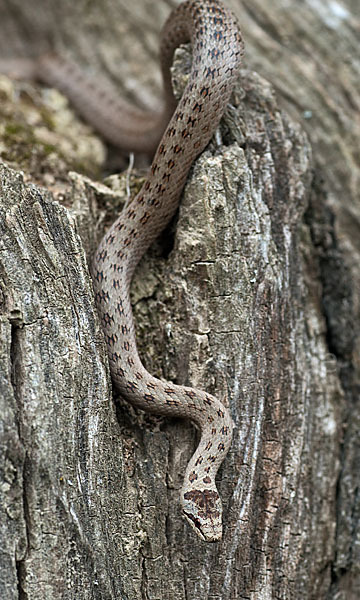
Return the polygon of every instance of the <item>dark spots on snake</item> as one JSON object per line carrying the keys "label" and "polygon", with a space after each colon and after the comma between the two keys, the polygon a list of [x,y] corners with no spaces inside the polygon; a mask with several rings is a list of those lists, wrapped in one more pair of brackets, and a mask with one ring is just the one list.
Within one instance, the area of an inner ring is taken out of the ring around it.
{"label": "dark spots on snake", "polygon": [[158,153],[161,155],[165,155],[166,154],[165,145],[163,144],[161,144],[158,149]]}
{"label": "dark spots on snake", "polygon": [[218,48],[211,48],[208,53],[210,56],[212,60],[217,60],[222,54],[219,50]]}
{"label": "dark spots on snake", "polygon": [[123,307],[122,305],[122,301],[121,301],[117,303],[116,309],[118,313],[120,316],[124,316],[125,312]]}
{"label": "dark spots on snake", "polygon": [[130,355],[127,360],[128,364],[131,368],[133,367],[135,363],[133,358]]}
{"label": "dark spots on snake", "polygon": [[164,174],[162,178],[164,180],[168,183],[170,181],[171,173],[167,172],[165,173]]}
{"label": "dark spots on snake", "polygon": [[148,222],[150,218],[150,214],[147,212],[145,212],[141,218],[140,221],[141,224],[144,225]]}
{"label": "dark spots on snake", "polygon": [[147,385],[148,389],[154,390],[157,389],[157,385],[152,382],[148,382]]}
{"label": "dark spots on snake", "polygon": [[192,110],[193,110],[194,113],[198,113],[199,114],[202,110],[202,106],[204,106],[200,103],[196,102],[193,106]]}
{"label": "dark spots on snake", "polygon": [[123,259],[125,255],[123,251],[124,250],[119,249],[116,253],[116,256],[121,260]]}
{"label": "dark spots on snake", "polygon": [[203,457],[201,456],[199,456],[196,461],[195,464],[195,466],[201,465],[203,461]]}
{"label": "dark spots on snake", "polygon": [[137,372],[136,371],[135,376],[138,380],[142,380],[143,379],[143,375],[141,373]]}
{"label": "dark spots on snake", "polygon": [[119,377],[123,377],[125,376],[125,372],[123,368],[122,367],[118,367],[116,371],[116,373]]}
{"label": "dark spots on snake", "polygon": [[107,237],[105,239],[107,244],[112,244],[115,239],[115,235],[113,233],[109,233]]}
{"label": "dark spots on snake", "polygon": [[144,398],[146,402],[156,402],[156,398],[151,394],[144,394]]}
{"label": "dark spots on snake", "polygon": [[206,450],[210,450],[211,446],[212,448],[212,443],[213,442],[209,441],[206,446],[205,449]]}
{"label": "dark spots on snake", "polygon": [[176,162],[172,159],[170,159],[167,164],[167,165],[169,169],[173,169],[176,164]]}
{"label": "dark spots on snake", "polygon": [[165,387],[167,388],[164,388],[164,392],[169,395],[175,394],[176,396],[176,390],[173,389],[169,387]]}
{"label": "dark spots on snake", "polygon": [[203,399],[204,404],[209,405],[207,406],[211,406],[212,405],[212,401],[210,397],[207,394],[204,400]]}
{"label": "dark spots on snake", "polygon": [[189,390],[185,390],[185,395],[189,397],[191,399],[193,399],[197,397],[195,391],[191,389]]}
{"label": "dark spots on snake", "polygon": [[193,144],[194,149],[196,149],[196,150],[201,147],[201,142],[202,141],[198,140]]}
{"label": "dark spots on snake", "polygon": [[207,467],[205,467],[204,470],[206,473],[209,473],[211,469],[211,467],[209,466]]}
{"label": "dark spots on snake", "polygon": [[211,435],[216,435],[217,430],[215,430],[217,429],[213,427],[211,430]]}
{"label": "dark spots on snake", "polygon": [[218,409],[217,413],[220,418],[224,418],[225,414],[224,413],[221,409]]}
{"label": "dark spots on snake", "polygon": [[124,241],[123,243],[125,247],[127,247],[131,245],[131,238],[129,237],[127,237]]}
{"label": "dark spots on snake", "polygon": [[102,282],[104,280],[104,276],[103,271],[96,270],[94,277],[97,280],[95,281]]}
{"label": "dark spots on snake", "polygon": [[223,435],[228,435],[229,431],[229,427],[228,426],[224,426],[220,429],[220,433]]}
{"label": "dark spots on snake", "polygon": [[103,315],[102,319],[105,325],[107,326],[111,324],[111,323],[115,323],[114,318],[114,317],[107,312],[106,311]]}
{"label": "dark spots on snake", "polygon": [[114,289],[119,289],[120,287],[120,281],[117,279],[113,279],[112,281],[112,285]]}
{"label": "dark spots on snake", "polygon": [[125,342],[124,340],[123,347],[125,351],[130,351],[130,343],[126,340]]}
{"label": "dark spots on snake", "polygon": [[198,479],[198,476],[195,471],[192,471],[189,475],[189,481],[192,483]]}
{"label": "dark spots on snake", "polygon": [[209,476],[205,476],[207,477],[203,478],[203,482],[208,485],[211,484],[211,478]]}
{"label": "dark spots on snake", "polygon": [[196,69],[195,69],[192,74],[192,78],[195,80],[199,79],[198,78],[199,71]]}
{"label": "dark spots on snake", "polygon": [[216,457],[212,455],[209,455],[207,458],[208,462],[214,463],[216,461]]}
{"label": "dark spots on snake", "polygon": [[97,254],[96,259],[99,263],[101,261],[103,262],[106,258],[108,254],[106,249],[103,249]]}
{"label": "dark spots on snake", "polygon": [[152,197],[147,200],[147,204],[150,206],[158,207],[161,206],[161,201],[156,197]]}
{"label": "dark spots on snake", "polygon": [[223,443],[219,443],[218,446],[218,450],[222,452],[223,451],[225,451],[225,445]]}
{"label": "dark spots on snake", "polygon": [[144,186],[144,188],[147,192],[148,191],[151,189],[151,185],[149,180],[147,180]]}
{"label": "dark spots on snake", "polygon": [[[181,121],[183,119],[184,115],[184,113],[179,111],[175,113],[174,117],[176,121]],[[186,102],[186,98],[182,98],[182,102],[184,103],[184,99]],[[176,129],[175,130],[176,132]]]}
{"label": "dark spots on snake", "polygon": [[191,134],[188,129],[185,128],[181,133],[182,138],[185,139],[188,137],[191,137]]}
{"label": "dark spots on snake", "polygon": [[214,417],[211,415],[208,416],[208,421],[209,423],[213,423],[214,421]]}
{"label": "dark spots on snake", "polygon": [[197,405],[198,404],[193,403],[189,403],[188,407],[195,411],[202,413],[205,412],[205,409],[202,408]]}
{"label": "dark spots on snake", "polygon": [[109,353],[109,360],[116,363],[120,358],[119,354],[116,352],[112,353]]}
{"label": "dark spots on snake", "polygon": [[207,67],[207,69],[205,69],[205,77],[210,77],[214,80],[217,72],[216,68]]}
{"label": "dark spots on snake", "polygon": [[199,119],[194,118],[190,116],[189,117],[187,123],[187,124],[192,126],[193,127],[194,127],[198,120]]}
{"label": "dark spots on snake", "polygon": [[138,195],[137,198],[137,203],[141,205],[144,205],[145,203],[144,196],[142,195]]}
{"label": "dark spots on snake", "polygon": [[130,232],[129,235],[131,238],[136,239],[139,234],[139,231],[133,228]]}
{"label": "dark spots on snake", "polygon": [[176,134],[176,130],[177,132],[176,128],[169,128],[167,132],[168,137],[174,137]]}
{"label": "dark spots on snake", "polygon": [[118,340],[118,338],[116,334],[114,332],[111,336],[107,335],[106,336],[106,341],[109,346],[112,346],[116,344]]}
{"label": "dark spots on snake", "polygon": [[228,74],[229,72],[232,77],[233,73],[234,68],[230,66],[225,70],[225,74],[226,73]]}
{"label": "dark spots on snake", "polygon": [[115,228],[119,231],[121,231],[125,226],[123,222],[119,221],[119,222],[115,224]]}
{"label": "dark spots on snake", "polygon": [[135,210],[132,208],[127,211],[127,217],[130,219],[134,220],[136,218],[136,214],[137,214]]}
{"label": "dark spots on snake", "polygon": [[126,387],[127,390],[133,393],[136,392],[137,388],[137,384],[135,382],[129,381],[128,380]]}
{"label": "dark spots on snake", "polygon": [[167,406],[178,406],[179,404],[180,403],[176,400],[170,399],[166,399],[165,401]]}
{"label": "dark spots on snake", "polygon": [[209,94],[209,87],[203,87],[200,91],[200,95],[204,98],[206,98]]}
{"label": "dark spots on snake", "polygon": [[121,328],[122,334],[127,335],[125,334],[129,333],[129,329],[126,324],[122,324],[124,325],[121,325]]}
{"label": "dark spots on snake", "polygon": [[155,189],[158,194],[162,196],[165,193],[166,189],[167,188],[160,183],[158,184],[157,184]]}
{"label": "dark spots on snake", "polygon": [[222,17],[217,16],[213,18],[213,22],[215,26],[217,25],[221,25],[223,28],[224,24]]}
{"label": "dark spots on snake", "polygon": [[155,163],[153,163],[151,167],[151,171],[154,176],[155,174],[158,169],[158,165]]}
{"label": "dark spots on snake", "polygon": [[173,147],[173,151],[175,154],[184,153],[184,148],[181,146],[177,144],[174,146]]}
{"label": "dark spots on snake", "polygon": [[109,301],[110,299],[109,294],[107,291],[101,290],[101,291],[96,293],[96,300],[99,305],[103,302],[105,303]]}

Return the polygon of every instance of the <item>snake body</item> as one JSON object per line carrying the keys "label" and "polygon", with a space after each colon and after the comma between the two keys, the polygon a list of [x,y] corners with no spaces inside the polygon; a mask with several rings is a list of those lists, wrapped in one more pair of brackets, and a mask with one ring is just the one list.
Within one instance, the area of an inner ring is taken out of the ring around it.
{"label": "snake body", "polygon": [[233,16],[220,2],[213,0],[186,1],[172,13],[163,30],[161,49],[163,63],[166,67],[165,90],[170,86],[168,70],[175,49],[179,44],[190,40],[193,51],[192,68],[188,84],[156,151],[148,177],[138,195],[122,213],[104,237],[95,256],[93,275],[98,309],[102,319],[109,354],[112,377],[122,396],[140,408],[157,414],[190,418],[201,430],[200,442],[187,467],[181,494],[182,510],[189,523],[203,540],[216,541],[222,537],[222,505],[215,483],[215,475],[231,444],[233,424],[229,412],[218,399],[202,391],[162,381],[151,376],[144,368],[137,352],[129,293],[130,284],[135,266],[144,253],[175,213],[190,166],[209,141],[222,116],[237,77],[242,51],[242,44],[237,24]]}
{"label": "snake body", "polygon": [[[39,60],[37,77],[65,92],[86,118],[94,124],[106,137],[124,148],[152,151],[165,127],[165,121],[170,120],[155,153],[147,179],[139,193],[123,211],[102,240],[96,253],[93,265],[93,276],[96,301],[104,330],[113,382],[123,397],[136,406],[146,411],[161,415],[188,418],[197,425],[201,432],[200,442],[187,467],[180,496],[183,515],[202,540],[213,542],[222,537],[222,505],[215,483],[215,476],[231,444],[233,423],[229,412],[218,399],[203,391],[163,381],[152,376],[143,366],[137,351],[129,291],[134,269],[145,251],[168,223],[176,211],[190,166],[208,143],[222,116],[237,78],[243,50],[243,44],[236,20],[230,11],[218,0],[187,0],[172,12],[162,31],[161,54],[166,106],[162,116],[149,118],[147,126],[143,115],[126,115],[121,121],[117,115],[121,114],[121,107],[116,106],[106,111],[106,92],[99,100],[93,88],[90,96],[87,80],[71,65],[54,56],[48,55]],[[180,44],[191,41],[193,58],[188,84],[177,106],[172,93],[170,68],[175,48]],[[143,127],[144,136],[134,135],[121,125],[135,119],[138,127]]]}

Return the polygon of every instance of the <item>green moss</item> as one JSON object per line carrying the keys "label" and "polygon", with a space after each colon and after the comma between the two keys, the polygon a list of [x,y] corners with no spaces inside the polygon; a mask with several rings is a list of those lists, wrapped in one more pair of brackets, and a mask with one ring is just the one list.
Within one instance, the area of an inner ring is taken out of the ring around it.
{"label": "green moss", "polygon": [[[19,93],[8,92],[0,104],[0,144],[1,152],[0,157],[10,163],[14,168],[19,168],[26,172],[38,182],[42,183],[46,175],[52,175],[55,180],[66,181],[68,170],[75,170],[95,178],[100,175],[101,163],[98,159],[101,155],[101,149],[97,155],[96,144],[86,129],[82,129],[82,124],[77,122],[74,116],[73,124],[67,114],[64,120],[65,126],[56,126],[57,121],[61,123],[61,108],[57,108],[56,102],[54,109],[44,103],[41,93],[35,86],[32,95]],[[14,83],[14,90],[18,84]]]}
{"label": "green moss", "polygon": [[5,136],[7,136],[20,135],[26,131],[26,127],[25,127],[21,124],[17,122],[10,122],[5,125]]}

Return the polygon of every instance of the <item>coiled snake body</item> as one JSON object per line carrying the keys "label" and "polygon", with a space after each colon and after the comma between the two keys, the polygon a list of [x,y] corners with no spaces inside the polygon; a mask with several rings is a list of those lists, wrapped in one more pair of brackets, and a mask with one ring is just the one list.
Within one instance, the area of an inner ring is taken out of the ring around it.
{"label": "coiled snake body", "polygon": [[[175,213],[190,166],[208,143],[222,116],[237,77],[243,49],[242,39],[235,18],[218,0],[187,0],[174,10],[163,28],[161,46],[161,55],[166,103],[164,114],[156,120],[149,117],[147,125],[142,114],[143,136],[138,132],[139,122],[134,126],[135,135],[123,130],[130,121],[131,115],[122,119],[106,110],[106,93],[99,99],[93,89],[86,89],[86,80],[75,67],[54,56],[46,56],[38,60],[36,77],[63,90],[87,119],[93,123],[108,139],[128,149],[139,148],[149,152],[154,148],[164,127],[164,122],[175,111],[168,124],[154,156],[149,175],[141,190],[104,236],[96,253],[93,268],[93,277],[97,305],[104,330],[113,381],[123,397],[136,406],[153,413],[191,419],[201,430],[200,442],[187,467],[181,492],[181,502],[183,513],[194,530],[204,541],[216,541],[222,537],[222,505],[215,483],[215,476],[231,444],[233,424],[229,413],[219,400],[203,391],[158,380],[145,370],[137,352],[129,289],[135,267],[146,250],[163,229]],[[192,68],[186,89],[176,108],[172,92],[169,70],[175,48],[186,41],[191,41],[193,53]],[[137,119],[135,110],[132,120]]]}

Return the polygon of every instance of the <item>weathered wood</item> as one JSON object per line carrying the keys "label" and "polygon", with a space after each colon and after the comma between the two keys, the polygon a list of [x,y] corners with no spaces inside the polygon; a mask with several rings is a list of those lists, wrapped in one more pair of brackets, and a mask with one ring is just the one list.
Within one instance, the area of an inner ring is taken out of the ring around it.
{"label": "weathered wood", "polygon": [[[352,63],[339,72],[337,66],[354,45],[353,26],[348,17],[326,26],[323,15],[308,6],[283,12],[281,0],[272,3],[271,13],[256,0],[248,13],[245,4],[239,13],[247,45],[247,60],[268,76],[277,89],[279,102],[269,84],[252,71],[244,70],[219,136],[196,163],[186,188],[177,220],[139,265],[133,287],[139,346],[147,369],[159,376],[204,387],[229,403],[237,425],[232,449],[221,470],[218,482],[225,506],[225,534],[221,544],[205,545],[194,536],[179,515],[178,492],[186,464],[197,440],[190,424],[146,416],[119,400],[116,417],[111,397],[104,345],[95,310],[84,250],[89,258],[105,224],[116,210],[108,207],[122,196],[74,174],[72,190],[64,186],[63,172],[77,157],[75,139],[68,141],[70,151],[60,172],[54,160],[46,162],[45,176],[37,153],[29,163],[19,159],[19,165],[44,185],[50,181],[54,194],[65,194],[66,208],[55,203],[51,194],[22,180],[22,175],[1,165],[0,179],[1,415],[3,426],[0,469],[1,553],[0,594],[2,598],[150,598],[169,599],[356,598],[360,587],[357,556],[358,508],[355,495],[358,459],[356,395],[358,344],[352,333],[358,329],[359,279],[355,231],[357,170],[352,154],[360,133],[350,121],[359,102]],[[34,10],[34,4],[0,0],[1,53],[17,55],[24,48],[36,53],[49,36],[95,70],[106,66],[108,78],[118,68],[118,84],[154,107],[157,80],[149,65],[155,65],[158,30],[168,11],[167,3],[123,3],[107,0],[90,6],[80,3],[41,1],[43,10]],[[337,39],[345,46],[315,73],[312,66],[334,47]],[[312,160],[309,144],[296,119],[307,129],[313,148]],[[99,160],[93,156],[86,164],[93,171]],[[6,152],[14,141],[1,135]],[[279,110],[279,104],[288,109],[291,119]],[[325,23],[320,37],[316,26]],[[30,148],[27,139],[18,146]]]}

